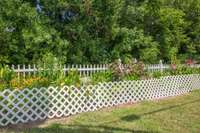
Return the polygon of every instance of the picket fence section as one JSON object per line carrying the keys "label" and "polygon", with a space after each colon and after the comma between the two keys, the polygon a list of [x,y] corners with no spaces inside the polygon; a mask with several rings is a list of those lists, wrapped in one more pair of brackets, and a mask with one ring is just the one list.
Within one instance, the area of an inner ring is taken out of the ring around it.
{"label": "picket fence section", "polygon": [[128,103],[136,102],[144,100],[151,100],[165,97],[174,96],[186,93],[196,89],[200,89],[200,75],[196,74],[191,75],[169,76],[158,79],[143,80],[137,81],[127,81],[115,82],[101,83],[97,85],[83,86],[79,88],[72,86],[42,88],[38,88],[19,90],[5,90],[2,92],[0,92],[0,126],[5,126],[11,124],[25,123],[33,121],[64,117],[83,112],[92,111],[107,107]]}
{"label": "picket fence section", "polygon": [[[103,72],[108,70],[109,65],[107,64],[91,64],[85,65],[78,64],[76,65],[64,65],[63,67],[63,71],[65,75],[69,70],[77,70],[79,72],[80,76],[89,76],[95,73],[99,72]],[[36,65],[16,65],[18,66],[12,65],[12,69],[17,73],[18,77],[22,77],[20,76],[26,77],[28,75],[36,75],[39,70],[38,70]],[[62,68],[61,66],[60,68]]]}
{"label": "picket fence section", "polygon": [[[68,71],[74,69],[78,71],[81,77],[82,76],[90,76],[95,73],[100,72],[104,72],[108,70],[109,66],[108,64],[92,64],[94,65],[89,64],[87,65],[64,65],[63,67],[63,71],[65,75],[67,72]],[[36,75],[38,71],[37,66],[35,65],[18,65],[16,66],[12,65],[12,69],[17,73],[18,77],[25,77],[31,75]],[[170,65],[166,64],[162,64],[162,62],[159,64],[151,64],[145,65],[145,70],[148,70],[150,72],[161,71],[161,72],[166,70],[169,69],[170,69]],[[196,64],[194,65],[189,66],[192,67],[200,68],[200,64]]]}

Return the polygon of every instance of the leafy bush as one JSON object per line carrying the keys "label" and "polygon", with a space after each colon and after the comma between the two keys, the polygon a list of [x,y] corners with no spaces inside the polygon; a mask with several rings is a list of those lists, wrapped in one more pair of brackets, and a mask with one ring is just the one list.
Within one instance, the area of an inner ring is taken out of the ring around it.
{"label": "leafy bush", "polygon": [[13,70],[12,70],[7,66],[0,66],[0,82],[4,82],[9,83],[11,81],[15,74],[14,74]]}
{"label": "leafy bush", "polygon": [[127,75],[123,77],[123,80],[129,80],[127,81],[132,80],[139,80],[140,78],[138,75],[134,74],[130,75]]}
{"label": "leafy bush", "polygon": [[119,28],[116,37],[117,38],[115,46],[112,52],[114,55],[115,56],[119,58],[120,56],[123,60],[124,59],[128,57],[132,57],[131,58],[135,57],[146,62],[151,63],[152,63],[158,60],[158,56],[159,52],[158,46],[159,46],[157,42],[155,42],[151,36],[145,35],[144,30],[137,28],[136,27],[131,29],[126,27],[121,27],[123,28]]}
{"label": "leafy bush", "polygon": [[72,70],[68,71],[66,75],[64,74],[63,69],[64,64],[62,60],[54,56],[53,54],[49,53],[45,55],[44,56],[38,63],[39,69],[39,77],[41,77],[45,79],[50,83],[48,84],[55,85],[62,85],[60,86],[67,85],[74,85],[78,87],[79,87],[81,83],[80,81],[80,77],[78,71],[74,70]]}
{"label": "leafy bush", "polygon": [[163,76],[163,73],[159,71],[155,71],[157,72],[153,72],[152,75],[153,78],[159,78]]}
{"label": "leafy bush", "polygon": [[171,68],[168,70],[163,71],[165,72],[159,72],[161,71],[154,72],[151,74],[153,78],[159,78],[163,76],[177,75],[181,75],[194,74],[200,74],[200,68],[193,68],[189,66],[185,65],[171,65]]}
{"label": "leafy bush", "polygon": [[13,77],[14,79],[15,73],[12,71],[14,70],[12,70],[7,66],[2,66],[4,65],[0,66],[0,91],[4,90],[5,88],[9,88],[10,87],[9,84],[12,79]]}
{"label": "leafy bush", "polygon": [[65,85],[63,84],[68,85],[70,86],[71,85],[75,85],[76,87],[80,87],[81,83],[80,76],[78,72],[79,71],[73,70],[69,70],[71,71],[68,71],[67,75],[62,82],[62,80],[61,80],[58,82],[62,84],[59,85]]}
{"label": "leafy bush", "polygon": [[48,81],[52,84],[56,84],[57,80],[59,80],[64,79],[63,64],[62,59],[59,59],[52,54],[50,53],[48,53],[43,56],[42,60],[39,60],[38,63],[38,71],[39,69],[38,75],[39,77],[48,79]]}
{"label": "leafy bush", "polygon": [[183,65],[176,65],[176,67],[174,67],[174,64],[169,71],[168,69],[168,72],[170,72],[170,75],[176,75],[189,74],[193,74],[198,73],[198,68],[193,68],[189,66]]}
{"label": "leafy bush", "polygon": [[108,82],[113,80],[113,75],[112,71],[105,71],[107,72],[103,72],[97,73],[93,75],[92,74],[91,80],[92,84],[96,84],[100,82]]}
{"label": "leafy bush", "polygon": [[0,91],[4,91],[3,90],[8,88],[8,84],[4,82],[0,82]]}

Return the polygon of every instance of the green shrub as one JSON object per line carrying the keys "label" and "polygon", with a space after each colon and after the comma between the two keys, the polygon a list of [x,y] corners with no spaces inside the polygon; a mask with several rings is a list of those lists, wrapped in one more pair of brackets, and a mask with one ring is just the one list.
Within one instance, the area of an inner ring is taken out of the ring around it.
{"label": "green shrub", "polygon": [[10,86],[8,84],[4,82],[0,82],[0,91],[2,91],[8,88]]}
{"label": "green shrub", "polygon": [[57,82],[62,83],[59,85],[70,85],[68,86],[73,85],[77,87],[80,87],[81,83],[80,76],[77,70],[72,70],[68,71],[68,72],[66,77],[65,77],[63,81],[62,82],[62,77],[60,81]]}
{"label": "green shrub", "polygon": [[1,65],[0,68],[0,91],[4,91],[2,90],[10,88],[10,81],[14,78],[15,74],[13,70],[12,70],[7,66]]}
{"label": "green shrub", "polygon": [[154,72],[153,72],[152,76],[154,77],[152,78],[159,78],[163,76],[164,74],[162,72],[158,71]]}
{"label": "green shrub", "polygon": [[105,71],[107,72],[102,72],[96,73],[92,75],[91,80],[92,84],[96,84],[100,82],[108,82],[113,80],[113,75],[112,71]]}
{"label": "green shrub", "polygon": [[167,71],[170,72],[170,75],[176,75],[191,74],[198,74],[199,72],[199,68],[193,68],[189,66],[182,65],[178,65],[174,68],[176,69],[171,69]]}
{"label": "green shrub", "polygon": [[200,68],[197,68],[196,71],[197,74],[200,74]]}
{"label": "green shrub", "polygon": [[135,74],[131,75],[127,75],[123,77],[123,80],[127,81],[134,80],[139,80],[140,78],[140,76]]}
{"label": "green shrub", "polygon": [[9,83],[15,75],[14,71],[12,70],[7,66],[0,66],[0,82],[4,82]]}
{"label": "green shrub", "polygon": [[62,59],[59,59],[52,54],[50,53],[48,53],[43,56],[42,60],[39,60],[37,65],[39,72],[38,70],[38,75],[39,77],[48,79],[49,83],[52,84],[56,84],[57,82],[58,81],[64,79],[63,64]]}

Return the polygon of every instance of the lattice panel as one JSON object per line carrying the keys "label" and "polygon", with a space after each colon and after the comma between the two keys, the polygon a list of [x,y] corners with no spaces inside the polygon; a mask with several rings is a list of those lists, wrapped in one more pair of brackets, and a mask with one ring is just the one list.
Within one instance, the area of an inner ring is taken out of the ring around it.
{"label": "lattice panel", "polygon": [[0,93],[0,126],[5,126],[9,124],[28,123],[26,122],[41,120],[58,117],[68,116],[79,113],[83,112],[92,111],[102,108],[132,102],[136,102],[144,100],[151,100],[164,97],[174,96],[189,92],[196,89],[200,89],[200,75],[197,74],[193,75],[171,76],[155,79],[136,81],[127,81],[115,82],[101,83],[97,85],[85,86],[78,88],[71,86],[72,87],[65,86],[61,88],[57,87],[42,88],[38,89],[38,88],[19,90],[5,90]]}

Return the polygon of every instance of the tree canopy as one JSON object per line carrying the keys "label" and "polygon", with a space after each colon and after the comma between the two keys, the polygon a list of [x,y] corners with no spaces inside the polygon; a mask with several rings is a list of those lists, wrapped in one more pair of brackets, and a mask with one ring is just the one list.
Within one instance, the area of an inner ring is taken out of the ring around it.
{"label": "tree canopy", "polygon": [[35,63],[47,53],[51,53],[55,56],[63,59],[67,63],[107,63],[119,58],[125,60],[131,58],[136,58],[147,63],[156,63],[161,59],[169,63],[173,55],[182,61],[191,58],[196,60],[200,60],[200,0],[136,0],[132,1],[128,0],[46,0],[0,0],[0,63],[12,64]]}

